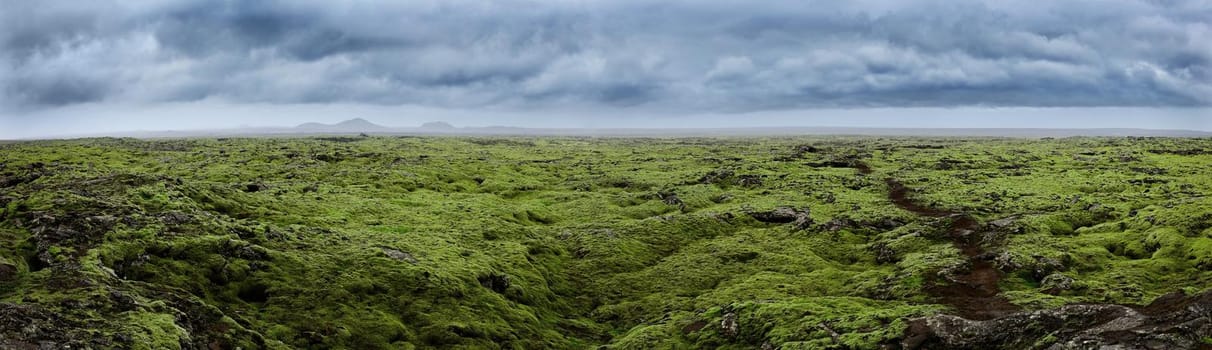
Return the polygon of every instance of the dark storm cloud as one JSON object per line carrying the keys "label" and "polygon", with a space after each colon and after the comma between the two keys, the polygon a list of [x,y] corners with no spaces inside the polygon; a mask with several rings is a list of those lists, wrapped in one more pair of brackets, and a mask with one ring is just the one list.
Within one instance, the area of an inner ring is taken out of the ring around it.
{"label": "dark storm cloud", "polygon": [[454,108],[499,107],[503,108],[625,106],[649,106],[682,110],[735,111],[808,107],[927,106],[1212,106],[1212,3],[1205,1],[1077,1],[1026,3],[1011,1],[852,1],[848,2],[734,1],[410,1],[384,4],[365,1],[60,1],[0,0],[0,103],[25,109],[86,103],[146,103],[212,99],[240,103],[338,103],[407,104]]}

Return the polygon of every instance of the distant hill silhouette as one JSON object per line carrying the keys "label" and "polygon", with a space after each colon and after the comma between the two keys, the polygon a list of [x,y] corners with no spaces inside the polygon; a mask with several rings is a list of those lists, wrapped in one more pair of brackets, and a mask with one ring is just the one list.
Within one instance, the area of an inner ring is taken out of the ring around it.
{"label": "distant hill silhouette", "polygon": [[449,123],[438,121],[433,122],[428,122],[421,125],[420,128],[425,129],[442,130],[446,130],[455,129],[455,127]]}
{"label": "distant hill silhouette", "polygon": [[311,123],[306,123],[296,126],[295,129],[308,132],[332,132],[339,133],[366,132],[387,131],[391,128],[375,124],[362,118],[356,118],[347,120],[335,124]]}

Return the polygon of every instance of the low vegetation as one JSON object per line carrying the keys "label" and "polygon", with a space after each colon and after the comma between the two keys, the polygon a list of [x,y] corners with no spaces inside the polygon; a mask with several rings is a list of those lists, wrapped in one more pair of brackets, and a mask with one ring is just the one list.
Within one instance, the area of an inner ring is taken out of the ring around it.
{"label": "low vegetation", "polygon": [[[1212,140],[1165,138],[968,139],[816,137],[708,139],[338,137],[334,138],[141,140],[114,139],[20,142],[0,146],[0,348],[46,343],[96,348],[219,349],[359,348],[364,349],[458,348],[759,349],[875,348],[900,342],[913,319],[966,310],[938,291],[962,281],[978,258],[997,269],[997,296],[1023,311],[1093,303],[1145,305],[1170,292],[1202,293],[1212,279],[1212,160]],[[922,215],[890,200],[890,179],[907,188],[909,201],[946,215]],[[973,219],[969,254],[948,229],[960,217]],[[1027,343],[1043,347],[1057,340],[1042,336]]]}

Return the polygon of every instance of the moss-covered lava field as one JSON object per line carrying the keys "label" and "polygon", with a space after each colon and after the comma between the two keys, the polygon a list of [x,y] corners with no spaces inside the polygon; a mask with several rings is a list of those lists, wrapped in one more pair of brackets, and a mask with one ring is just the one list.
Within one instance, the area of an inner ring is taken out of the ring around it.
{"label": "moss-covered lava field", "polygon": [[1212,342],[1212,299],[1207,292],[1212,270],[1212,139],[1166,138],[964,139],[829,137],[793,138],[374,137],[182,139],[172,140],[94,139],[0,143],[0,348],[269,349],[407,349],[422,348],[489,349],[861,349],[938,348],[1077,349],[1119,345],[1123,348],[1208,348]]}

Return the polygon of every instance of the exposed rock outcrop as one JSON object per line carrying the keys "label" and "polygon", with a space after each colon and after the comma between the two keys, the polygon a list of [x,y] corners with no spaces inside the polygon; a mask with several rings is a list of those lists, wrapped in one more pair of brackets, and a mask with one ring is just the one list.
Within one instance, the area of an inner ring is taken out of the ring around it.
{"label": "exposed rock outcrop", "polygon": [[796,230],[803,230],[809,228],[813,223],[808,209],[797,209],[789,207],[779,207],[769,211],[748,212],[748,214],[756,220],[767,223],[784,224],[791,223]]}
{"label": "exposed rock outcrop", "polygon": [[412,254],[391,248],[381,247],[384,254],[388,257],[392,259],[400,261],[405,261],[414,264],[416,264],[418,261]]}
{"label": "exposed rock outcrop", "polygon": [[1212,336],[1212,291],[1189,297],[1177,292],[1161,297],[1148,306],[1137,308],[1119,305],[1070,305],[1053,309],[1017,313],[986,321],[975,321],[949,315],[940,315],[912,320],[906,336],[899,345],[905,349],[1044,349],[1056,350],[1079,349],[1210,349],[1212,345],[1206,343],[1206,339]]}

